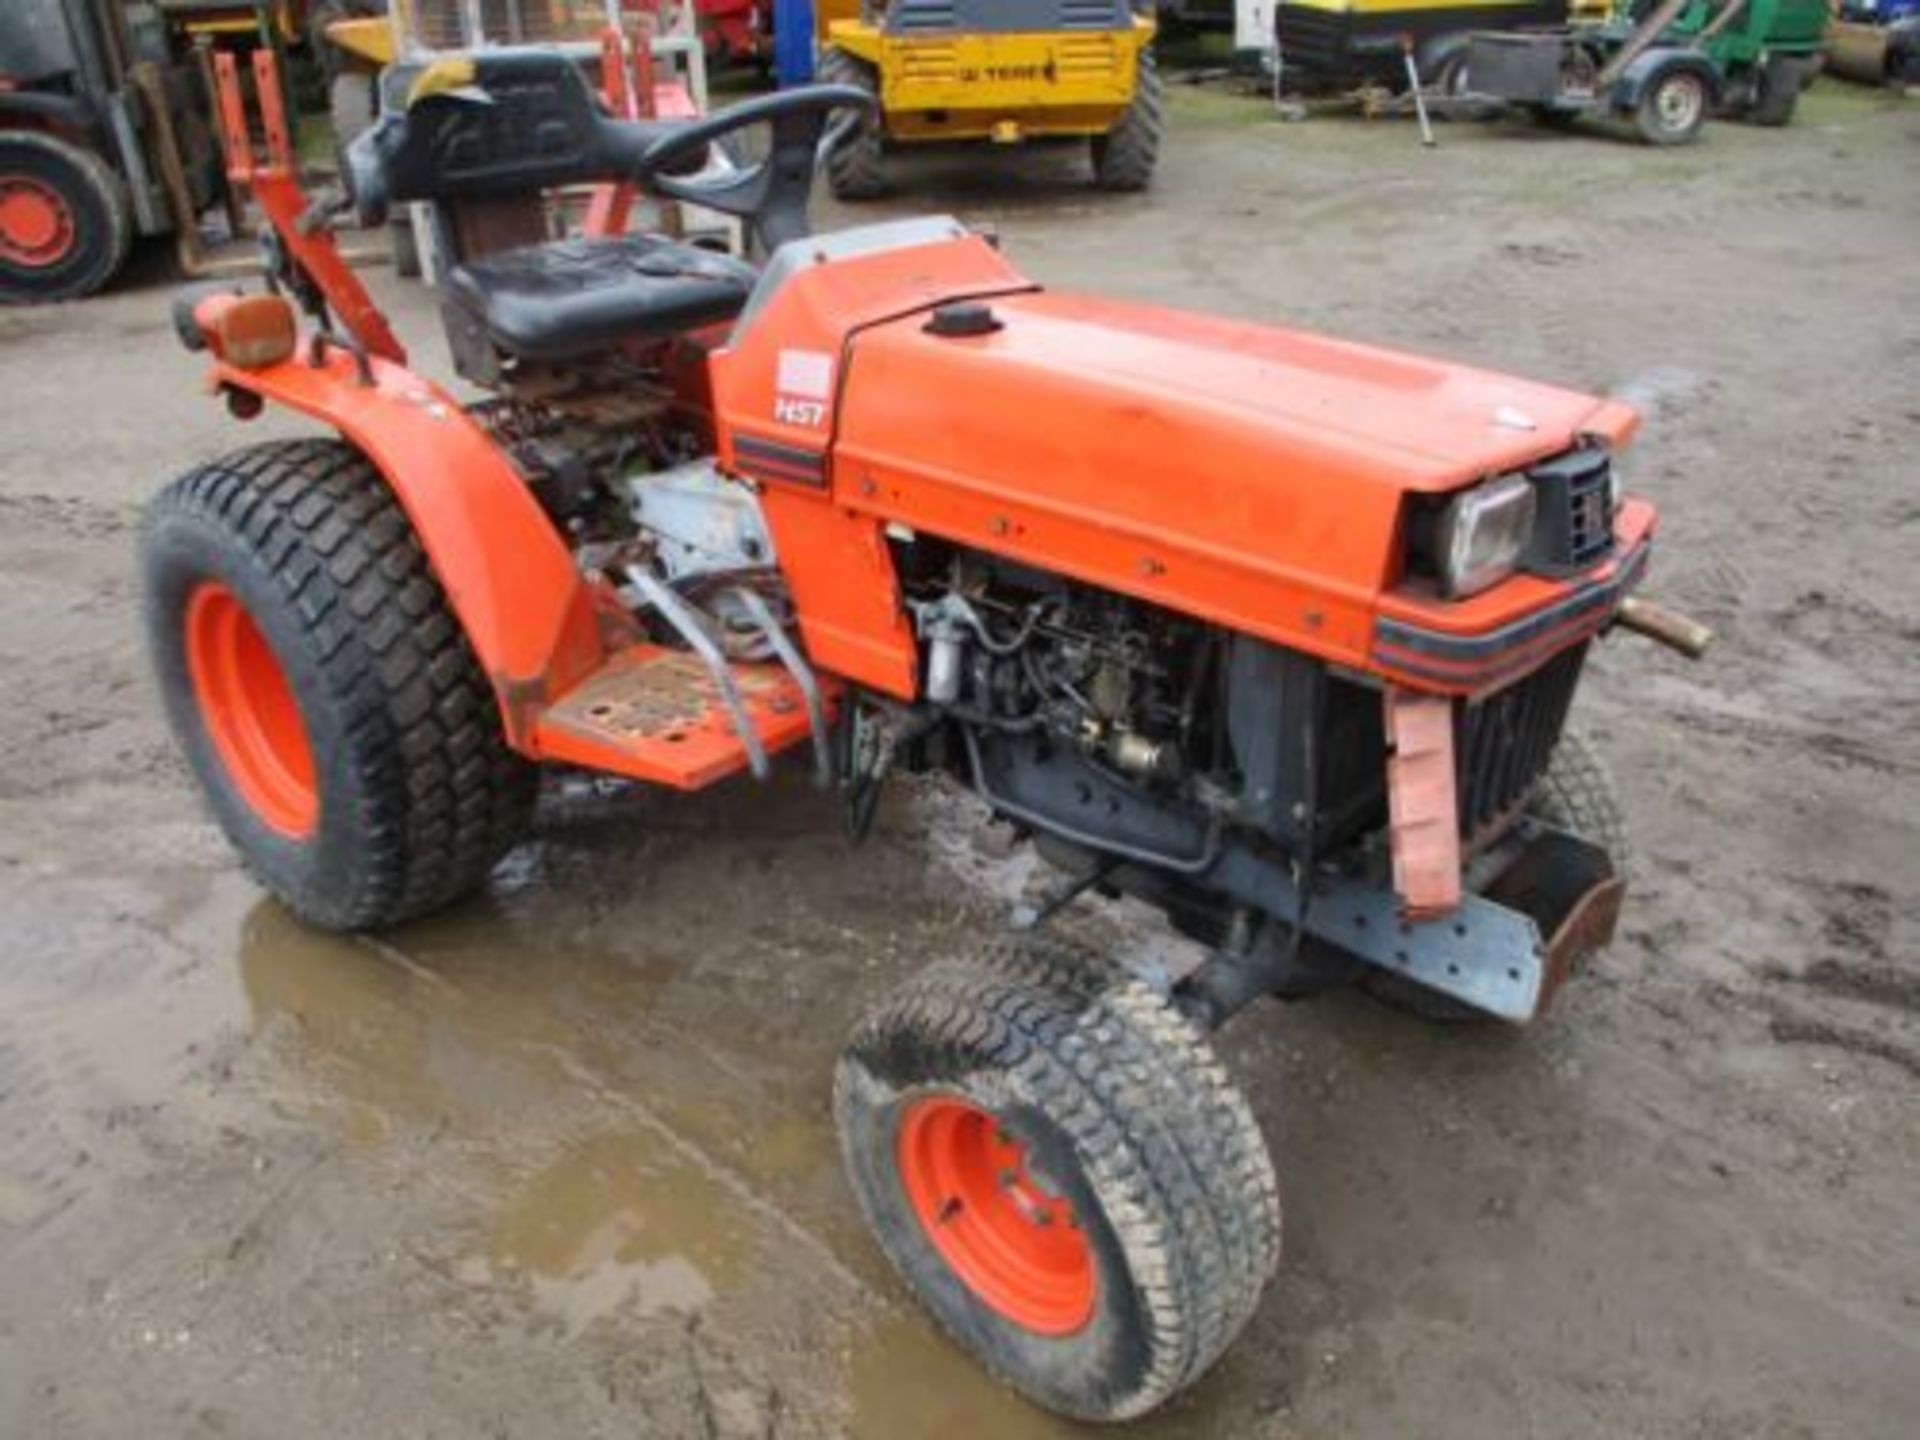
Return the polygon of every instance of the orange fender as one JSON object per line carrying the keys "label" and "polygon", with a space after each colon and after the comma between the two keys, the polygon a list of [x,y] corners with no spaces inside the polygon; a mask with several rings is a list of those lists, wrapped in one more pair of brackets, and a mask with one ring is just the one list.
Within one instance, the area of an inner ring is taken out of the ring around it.
{"label": "orange fender", "polygon": [[539,709],[591,672],[604,657],[591,593],[561,537],[494,440],[446,392],[402,366],[374,357],[369,362],[370,384],[350,354],[331,346],[317,362],[307,348],[294,358],[253,370],[216,362],[210,376],[212,388],[269,399],[334,427],[378,468],[413,526],[426,555],[496,692],[509,738],[517,748],[529,749],[531,725]]}

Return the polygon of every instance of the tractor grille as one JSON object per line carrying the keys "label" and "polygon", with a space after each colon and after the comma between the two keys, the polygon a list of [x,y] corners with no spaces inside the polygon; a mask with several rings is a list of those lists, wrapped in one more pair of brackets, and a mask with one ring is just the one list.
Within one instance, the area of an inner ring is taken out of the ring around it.
{"label": "tractor grille", "polygon": [[1584,475],[1570,479],[1567,492],[1569,564],[1583,568],[1603,558],[1612,549],[1613,537],[1608,501],[1609,478],[1607,465],[1603,462]]}
{"label": "tractor grille", "polygon": [[1478,701],[1463,703],[1456,708],[1456,760],[1460,827],[1463,837],[1471,842],[1522,805],[1544,770],[1561,735],[1587,650],[1584,643],[1562,652],[1522,679]]}
{"label": "tractor grille", "polygon": [[1606,558],[1613,549],[1612,517],[1609,498],[1611,460],[1604,447],[1576,449],[1531,467],[1527,473],[1537,492],[1538,506],[1535,535],[1527,567],[1552,576],[1583,570]]}
{"label": "tractor grille", "polygon": [[1346,14],[1306,6],[1281,3],[1277,12],[1277,33],[1282,65],[1309,71],[1335,71],[1338,67],[1345,47],[1347,20]]}

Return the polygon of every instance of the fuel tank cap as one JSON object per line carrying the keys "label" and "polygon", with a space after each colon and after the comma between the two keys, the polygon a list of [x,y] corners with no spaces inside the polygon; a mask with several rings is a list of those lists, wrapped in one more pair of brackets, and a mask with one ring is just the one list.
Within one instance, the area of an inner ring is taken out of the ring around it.
{"label": "fuel tank cap", "polygon": [[938,306],[924,328],[926,333],[944,337],[963,337],[989,334],[1004,328],[1004,323],[994,313],[990,306],[982,301],[957,301]]}

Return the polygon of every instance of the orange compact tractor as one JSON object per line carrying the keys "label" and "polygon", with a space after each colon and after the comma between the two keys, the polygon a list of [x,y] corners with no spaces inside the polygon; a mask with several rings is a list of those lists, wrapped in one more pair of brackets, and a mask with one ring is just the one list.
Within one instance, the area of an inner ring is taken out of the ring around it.
{"label": "orange compact tractor", "polygon": [[[1258,1125],[1211,1050],[1207,1034],[1254,998],[1359,981],[1426,1008],[1527,1021],[1613,929],[1622,894],[1619,821],[1602,772],[1565,722],[1594,640],[1615,625],[1656,626],[1628,595],[1647,569],[1655,511],[1618,490],[1617,458],[1636,421],[1622,404],[1322,337],[1044,289],[963,224],[925,217],[810,235],[805,211],[818,155],[869,98],[854,88],[794,89],[685,121],[616,119],[559,53],[515,48],[387,75],[388,113],[348,147],[340,196],[301,198],[273,117],[261,159],[225,84],[229,153],[271,220],[268,291],[183,296],[178,326],[236,417],[285,406],[332,434],[247,448],[177,479],[149,508],[142,561],[150,639],[171,721],[218,819],[261,882],[316,927],[380,928],[446,905],[478,885],[525,830],[541,767],[570,766],[692,791],[798,752],[843,798],[856,837],[890,772],[942,772],[1034,840],[1063,881],[978,954],[938,961],[859,1024],[839,1063],[834,1102],[847,1175],[881,1245],[939,1323],[992,1370],[1043,1406],[1093,1419],[1139,1415],[1202,1375],[1248,1321],[1279,1256],[1279,1192]],[[414,370],[330,244],[330,211],[377,225],[400,202],[431,208],[453,367],[487,396],[468,404]],[[644,232],[544,239],[543,191],[612,184],[738,216],[758,244],[759,266]],[[1142,975],[1037,934],[1053,910],[1090,887],[1155,903],[1211,957],[1178,977]],[[759,126],[764,146],[720,144]]]}

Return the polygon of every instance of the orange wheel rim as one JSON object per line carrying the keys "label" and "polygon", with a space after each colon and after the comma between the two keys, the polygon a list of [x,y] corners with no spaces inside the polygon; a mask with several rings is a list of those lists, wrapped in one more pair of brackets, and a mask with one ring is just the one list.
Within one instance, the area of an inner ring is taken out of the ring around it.
{"label": "orange wheel rim", "polygon": [[926,1235],[959,1279],[989,1308],[1021,1327],[1045,1335],[1069,1335],[1085,1326],[1095,1309],[1096,1277],[1091,1246],[1068,1201],[1041,1188],[1028,1169],[1025,1147],[1007,1133],[989,1112],[949,1096],[919,1100],[903,1116],[898,1139],[898,1163],[905,1193]]}
{"label": "orange wheel rim", "polygon": [[192,685],[202,722],[222,765],[250,808],[266,827],[290,838],[305,838],[314,830],[320,808],[311,748],[295,697],[282,669],[260,629],[231,590],[219,582],[202,582],[189,596],[185,618],[185,652]]}
{"label": "orange wheel rim", "polygon": [[57,263],[67,256],[75,243],[76,230],[70,208],[56,189],[32,177],[17,175],[0,175],[0,257],[29,268],[43,268]]}

